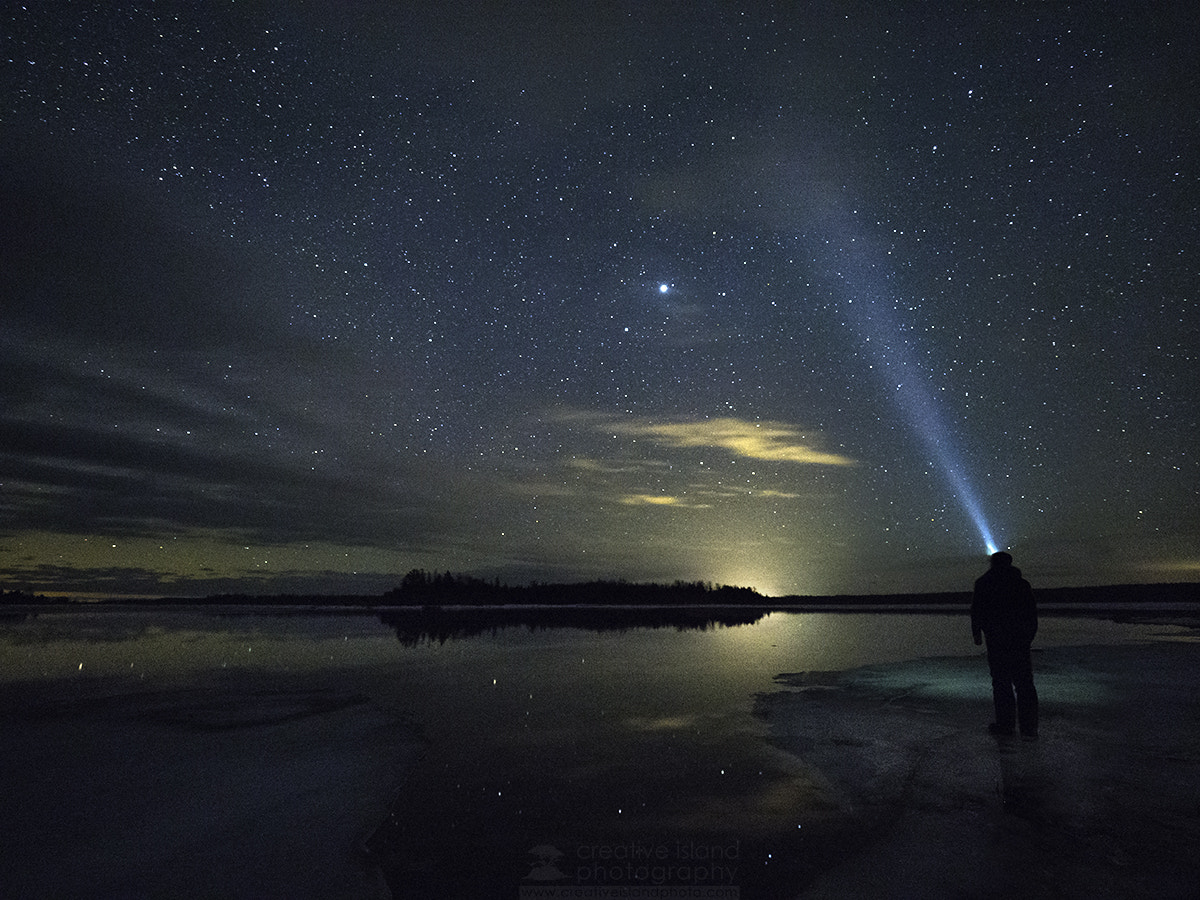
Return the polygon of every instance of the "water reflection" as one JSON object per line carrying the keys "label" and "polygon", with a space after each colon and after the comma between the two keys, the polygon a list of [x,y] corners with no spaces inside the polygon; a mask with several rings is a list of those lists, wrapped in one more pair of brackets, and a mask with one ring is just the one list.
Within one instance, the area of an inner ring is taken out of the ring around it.
{"label": "water reflection", "polygon": [[[598,888],[597,855],[645,850],[674,870],[675,886],[693,886],[678,873],[701,850],[737,862],[736,882],[745,897],[791,896],[825,860],[821,775],[808,760],[773,748],[752,708],[756,692],[778,691],[778,673],[842,669],[918,657],[976,654],[965,615],[771,613],[745,608],[510,607],[486,609],[444,608],[346,613],[184,610],[71,610],[0,621],[0,719],[8,711],[7,738],[14,771],[43,765],[30,749],[37,721],[18,712],[57,710],[43,737],[63,772],[125,772],[128,758],[151,762],[162,777],[145,785],[122,782],[121,820],[154,810],[153,831],[167,833],[181,822],[175,786],[222,758],[236,775],[252,763],[270,774],[263,783],[285,782],[300,752],[320,756],[322,775],[305,794],[340,807],[344,797],[330,795],[329,772],[375,787],[380,808],[398,777],[399,794],[387,814],[338,813],[352,829],[375,829],[366,845],[398,896],[514,896],[529,883],[531,848],[555,848],[557,867],[577,884]],[[1163,627],[1046,618],[1037,645],[1124,643],[1175,636]],[[964,678],[938,686],[931,703],[966,702],[985,695],[985,666],[970,659]],[[1030,819],[1038,816],[1045,788],[1020,770],[1004,773],[1006,794]],[[384,771],[398,733],[424,748],[399,769]],[[243,741],[237,754],[211,756],[202,738],[215,730]],[[67,861],[84,881],[91,851],[80,840],[51,862]],[[285,834],[299,819],[272,804],[262,826]],[[45,833],[57,833],[61,818],[34,812],[29,816]],[[97,769],[96,734],[115,747]],[[113,810],[92,808],[90,821],[109,823]],[[212,850],[200,835],[198,857]],[[170,748],[146,757],[144,746]],[[833,742],[838,757],[854,750]]]}
{"label": "water reflection", "polygon": [[679,631],[693,630],[708,631],[718,628],[755,624],[767,614],[765,610],[717,607],[543,607],[493,608],[464,607],[387,610],[379,615],[381,621],[393,629],[403,646],[414,646],[427,642],[443,644],[450,640],[470,638],[486,635],[494,637],[503,629],[523,628],[530,632],[558,629],[573,629],[594,632],[626,632],[630,630],[672,628]]}

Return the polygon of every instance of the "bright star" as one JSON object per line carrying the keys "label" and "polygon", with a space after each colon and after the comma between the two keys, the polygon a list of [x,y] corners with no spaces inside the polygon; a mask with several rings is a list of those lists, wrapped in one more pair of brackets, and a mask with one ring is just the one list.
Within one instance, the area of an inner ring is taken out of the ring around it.
{"label": "bright star", "polygon": [[664,294],[668,292],[669,288],[669,284],[663,283],[659,285],[659,292]]}

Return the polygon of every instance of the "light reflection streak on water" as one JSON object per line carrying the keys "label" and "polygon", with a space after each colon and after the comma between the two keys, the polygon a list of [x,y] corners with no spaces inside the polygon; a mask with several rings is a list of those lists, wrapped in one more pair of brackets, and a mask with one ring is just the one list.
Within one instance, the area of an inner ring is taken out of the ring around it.
{"label": "light reflection streak on water", "polygon": [[[232,668],[303,673],[359,668],[444,671],[465,682],[486,684],[539,671],[546,680],[566,677],[627,683],[674,683],[685,693],[718,685],[735,693],[768,689],[775,674],[792,671],[834,670],[928,656],[978,653],[971,643],[965,614],[771,613],[754,624],[705,630],[639,629],[605,633],[567,629],[531,630],[519,626],[466,639],[402,647],[393,632],[372,615],[271,616],[257,615],[217,616],[206,612],[46,612],[20,622],[0,622],[0,679],[12,681],[105,676],[130,676],[177,681],[208,671]],[[1094,619],[1049,617],[1044,618],[1036,647],[1068,643],[1118,643],[1166,634],[1170,630]]]}

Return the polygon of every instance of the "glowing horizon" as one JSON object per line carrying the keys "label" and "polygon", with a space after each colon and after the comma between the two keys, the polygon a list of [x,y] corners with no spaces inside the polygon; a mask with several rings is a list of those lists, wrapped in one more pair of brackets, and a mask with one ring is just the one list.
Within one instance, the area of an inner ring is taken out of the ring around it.
{"label": "glowing horizon", "polygon": [[59,594],[378,593],[414,567],[522,582],[739,580],[791,595],[960,590],[989,551],[1011,547],[1037,584],[1194,577],[1200,524],[1200,458],[1194,450],[1200,341],[1191,205],[1171,202],[1194,169],[1200,126],[1162,103],[1192,59],[1153,16],[1113,23],[1048,6],[1036,41],[1004,41],[1023,26],[1020,9],[968,46],[935,7],[847,17],[835,4],[728,9],[639,3],[628,15],[540,15],[521,4],[487,19],[421,4],[355,4],[352,15],[294,15],[285,4],[254,4],[255,15],[222,17],[206,4],[187,4],[167,29],[160,14],[120,16],[119,60],[113,57],[112,10],[94,3],[94,27],[69,30],[54,4],[13,4],[0,201],[9,219],[0,272],[0,587]]}

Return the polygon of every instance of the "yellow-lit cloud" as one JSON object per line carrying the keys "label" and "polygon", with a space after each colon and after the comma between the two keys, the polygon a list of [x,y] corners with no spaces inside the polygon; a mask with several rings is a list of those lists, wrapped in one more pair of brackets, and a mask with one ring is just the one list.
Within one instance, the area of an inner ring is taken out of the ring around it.
{"label": "yellow-lit cloud", "polygon": [[569,467],[583,472],[604,475],[618,475],[644,472],[648,470],[661,469],[665,464],[653,461],[625,461],[621,463],[604,462],[588,457],[575,456],[565,463]]}
{"label": "yellow-lit cloud", "polygon": [[1161,577],[1184,575],[1194,577],[1200,573],[1200,559],[1183,559],[1172,561],[1158,561],[1146,564],[1142,568],[1159,573]]}
{"label": "yellow-lit cloud", "polygon": [[675,496],[659,494],[643,494],[629,494],[619,498],[621,503],[629,505],[645,505],[668,506],[696,508],[708,508],[709,504],[699,504],[690,502]]}
{"label": "yellow-lit cloud", "polygon": [[662,445],[677,447],[712,447],[724,449],[745,458],[808,464],[845,466],[854,465],[854,460],[844,456],[819,450],[804,434],[792,426],[777,422],[753,422],[730,417],[691,422],[666,423],[640,422],[606,423],[604,427],[615,432],[650,439]]}

